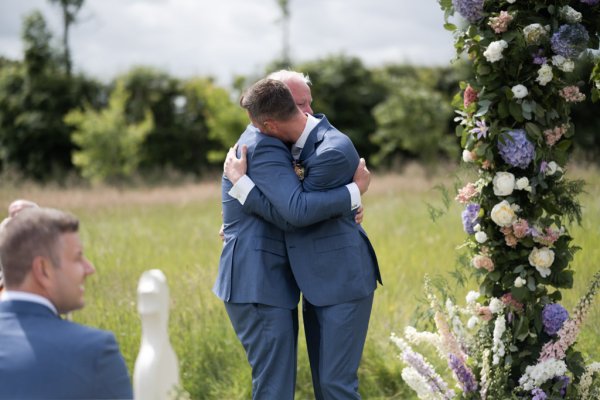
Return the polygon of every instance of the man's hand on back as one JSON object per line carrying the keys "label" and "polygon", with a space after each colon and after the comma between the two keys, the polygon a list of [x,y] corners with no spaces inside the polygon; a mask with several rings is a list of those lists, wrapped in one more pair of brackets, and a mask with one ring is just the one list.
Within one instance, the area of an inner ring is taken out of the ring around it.
{"label": "man's hand on back", "polygon": [[361,158],[358,166],[353,178],[353,180],[359,188],[361,195],[365,193],[368,189],[370,182],[370,172],[366,166],[366,161],[362,158]]}
{"label": "man's hand on back", "polygon": [[241,151],[241,158],[237,159],[236,151],[238,147],[238,143],[234,147],[230,148],[227,154],[224,164],[224,173],[227,178],[234,184],[243,176],[246,174],[247,168],[247,162],[246,158],[247,150],[247,146],[242,144]]}

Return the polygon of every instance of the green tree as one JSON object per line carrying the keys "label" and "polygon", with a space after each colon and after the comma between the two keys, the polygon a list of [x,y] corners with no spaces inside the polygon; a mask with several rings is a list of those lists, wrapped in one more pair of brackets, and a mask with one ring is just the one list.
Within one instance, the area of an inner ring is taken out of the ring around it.
{"label": "green tree", "polygon": [[93,182],[100,182],[104,181],[117,182],[130,178],[136,171],[141,160],[140,151],[142,143],[153,127],[153,118],[149,109],[144,112],[144,117],[138,124],[128,121],[126,110],[127,101],[130,95],[127,90],[123,81],[118,81],[114,90],[110,97],[108,107],[99,111],[90,106],[86,106],[83,111],[75,110],[69,113],[65,118],[65,122],[75,127],[72,138],[74,143],[78,145],[79,149],[73,153],[73,163],[80,169],[83,176]]}
{"label": "green tree", "polygon": [[83,98],[87,98],[91,104],[97,104],[96,96],[99,92],[99,85],[82,77],[69,78],[62,72],[58,62],[58,53],[50,44],[52,36],[46,25],[44,18],[39,12],[34,12],[25,18],[23,26],[24,62],[3,62],[0,68],[0,146],[2,150],[0,157],[2,168],[16,170],[25,176],[39,180],[43,180],[61,175],[72,168],[71,155],[73,148],[70,138],[70,130],[63,120],[64,115],[79,104]]}
{"label": "green tree", "polygon": [[51,3],[56,4],[61,8],[63,23],[63,59],[65,70],[68,76],[70,76],[72,71],[72,64],[70,47],[69,42],[69,30],[72,24],[76,22],[76,18],[85,0],[49,0]]}
{"label": "green tree", "polygon": [[449,158],[455,157],[458,153],[458,142],[448,126],[453,114],[447,94],[437,90],[438,82],[443,75],[440,69],[420,68],[409,66],[393,66],[380,71],[377,76],[377,80],[387,88],[388,94],[386,100],[376,106],[373,112],[378,128],[371,138],[373,142],[379,146],[379,150],[373,159],[374,165],[389,164],[402,158],[417,158],[429,163],[435,162],[441,154]]}
{"label": "green tree", "polygon": [[379,148],[369,140],[369,136],[377,130],[376,122],[372,114],[373,108],[385,99],[386,93],[385,88],[376,81],[371,71],[364,66],[359,58],[336,55],[297,66],[297,70],[309,75],[312,81],[313,109],[316,113],[324,113],[332,124],[351,138],[360,155],[368,160]]}
{"label": "green tree", "polygon": [[202,113],[205,119],[209,134],[209,138],[214,144],[207,154],[207,157],[210,162],[220,165],[224,159],[227,149],[235,143],[249,122],[247,115],[242,108],[231,100],[231,96],[229,92],[223,88],[217,86],[209,80],[197,78],[186,82],[184,89],[190,114],[195,110]]}

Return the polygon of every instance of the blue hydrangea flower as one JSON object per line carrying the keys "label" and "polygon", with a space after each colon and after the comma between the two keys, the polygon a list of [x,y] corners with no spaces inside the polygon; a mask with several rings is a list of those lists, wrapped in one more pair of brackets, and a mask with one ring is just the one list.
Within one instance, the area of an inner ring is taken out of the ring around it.
{"label": "blue hydrangea flower", "polygon": [[483,17],[483,8],[484,0],[452,0],[453,7],[459,14],[471,23],[475,23],[476,22]]}
{"label": "blue hydrangea flower", "polygon": [[600,0],[580,0],[580,2],[590,5],[595,5],[599,3],[600,1]]}
{"label": "blue hydrangea flower", "polygon": [[498,147],[500,155],[505,162],[511,166],[523,169],[527,168],[535,156],[535,147],[527,138],[525,131],[521,129],[518,130],[508,131],[498,143]]}
{"label": "blue hydrangea flower", "polygon": [[466,206],[465,210],[461,214],[463,225],[465,232],[469,234],[474,234],[475,232],[474,228],[480,221],[479,217],[480,205],[475,203],[471,203]]}
{"label": "blue hydrangea flower", "polygon": [[583,51],[587,48],[589,38],[589,34],[583,25],[579,24],[568,24],[560,26],[558,31],[554,33],[551,39],[551,46],[554,53],[567,58],[576,58]]}
{"label": "blue hydrangea flower", "polygon": [[536,388],[532,390],[531,394],[532,396],[532,400],[545,400],[547,399],[547,395],[546,394],[543,390],[539,388]]}
{"label": "blue hydrangea flower", "polygon": [[544,330],[548,335],[552,336],[556,335],[563,325],[565,321],[570,317],[567,311],[564,307],[557,303],[553,303],[545,305],[542,312],[542,319]]}

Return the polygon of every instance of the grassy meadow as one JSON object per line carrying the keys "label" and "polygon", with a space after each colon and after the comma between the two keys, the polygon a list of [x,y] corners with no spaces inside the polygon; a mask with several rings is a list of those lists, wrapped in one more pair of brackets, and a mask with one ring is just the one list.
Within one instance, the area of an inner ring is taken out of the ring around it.
{"label": "grassy meadow", "polygon": [[[95,264],[97,271],[86,283],[86,308],[73,314],[75,321],[114,331],[131,372],[139,349],[141,329],[136,309],[136,289],[139,276],[147,269],[160,268],[167,276],[171,294],[170,338],[179,359],[183,385],[193,399],[249,399],[251,391],[250,369],[220,301],[211,291],[217,272],[221,244],[218,234],[220,223],[220,180],[216,178],[204,183],[169,187],[122,190],[107,188],[85,189],[66,189],[30,186],[0,187],[0,206],[5,208],[14,198],[28,198],[42,205],[69,210],[80,217],[87,257]],[[425,274],[443,276],[447,289],[455,294],[460,304],[464,304],[464,294],[470,289],[476,289],[476,283],[461,289],[447,273],[456,267],[458,253],[456,249],[464,239],[460,217],[461,206],[452,201],[449,210],[434,222],[429,217],[428,204],[443,208],[442,197],[434,185],[444,183],[454,198],[455,173],[444,171],[430,177],[417,167],[412,167],[397,175],[374,175],[369,192],[363,198],[366,210],[364,224],[378,255],[384,283],[376,292],[369,333],[360,371],[361,393],[365,399],[416,399],[400,378],[402,365],[388,339],[391,331],[401,333],[406,325],[413,322],[415,310],[423,297],[422,285]],[[564,292],[566,309],[571,309],[600,264],[600,171],[574,167],[569,176],[588,180],[587,193],[580,198],[585,210],[583,224],[570,228],[576,243],[584,249],[577,254],[573,267],[576,271],[574,289]],[[591,359],[599,361],[600,307],[594,307],[580,339],[578,348]],[[299,340],[297,399],[313,399],[308,361],[302,329]]]}

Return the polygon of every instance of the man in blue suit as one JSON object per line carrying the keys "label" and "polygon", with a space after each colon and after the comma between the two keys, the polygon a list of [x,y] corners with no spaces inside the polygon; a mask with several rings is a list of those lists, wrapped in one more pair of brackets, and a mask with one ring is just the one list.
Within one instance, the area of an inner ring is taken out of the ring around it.
{"label": "man in blue suit", "polygon": [[[223,220],[224,243],[220,261],[218,277],[213,290],[223,301],[235,331],[246,351],[252,369],[253,399],[293,399],[295,390],[297,342],[297,306],[299,299],[299,290],[290,268],[282,230],[255,215],[244,213],[241,204],[229,194],[233,184],[224,177],[222,183]],[[357,183],[350,183],[326,192],[305,193],[291,166],[291,155],[284,143],[277,139],[263,134],[254,125],[249,125],[238,142],[244,144],[250,154],[248,165],[249,175],[279,165],[284,176],[282,189],[288,194],[288,199],[297,224],[309,224],[344,214],[353,219],[357,196],[360,201],[360,193],[367,189],[369,181],[368,169],[355,167]],[[292,109],[297,108],[292,100]],[[287,228],[291,227],[282,222]]]}
{"label": "man in blue suit", "polygon": [[[269,157],[276,157],[275,153],[288,156],[288,162],[266,164],[260,169],[250,169],[251,158],[257,158],[256,154],[247,155],[249,179],[243,169],[246,157],[243,146],[241,161],[230,153],[225,173],[235,184],[231,192],[238,200],[246,213],[258,215],[285,230],[285,243],[293,275],[304,297],[304,321],[316,399],[360,399],[357,373],[367,332],[374,292],[380,275],[374,251],[363,229],[346,213],[303,228],[290,229],[289,225],[305,226],[316,222],[302,217],[291,200],[289,187],[318,193],[350,182],[360,159],[349,138],[330,125],[325,117],[317,118],[305,114],[292,106],[293,100],[286,86],[269,79],[259,81],[246,92],[241,102],[255,126],[268,135],[292,144],[291,154],[297,153],[297,161],[281,147],[271,149]],[[297,177],[290,174],[292,161],[299,173]],[[241,164],[242,168],[236,170],[235,166]]]}
{"label": "man in blue suit", "polygon": [[70,214],[53,209],[31,208],[21,212],[7,221],[0,231],[0,262],[3,269],[6,289],[2,294],[0,304],[0,399],[133,399],[130,380],[125,363],[112,333],[87,327],[61,319],[59,315],[84,307],[84,282],[87,276],[95,272],[93,265],[85,258],[78,232],[78,220]]}

